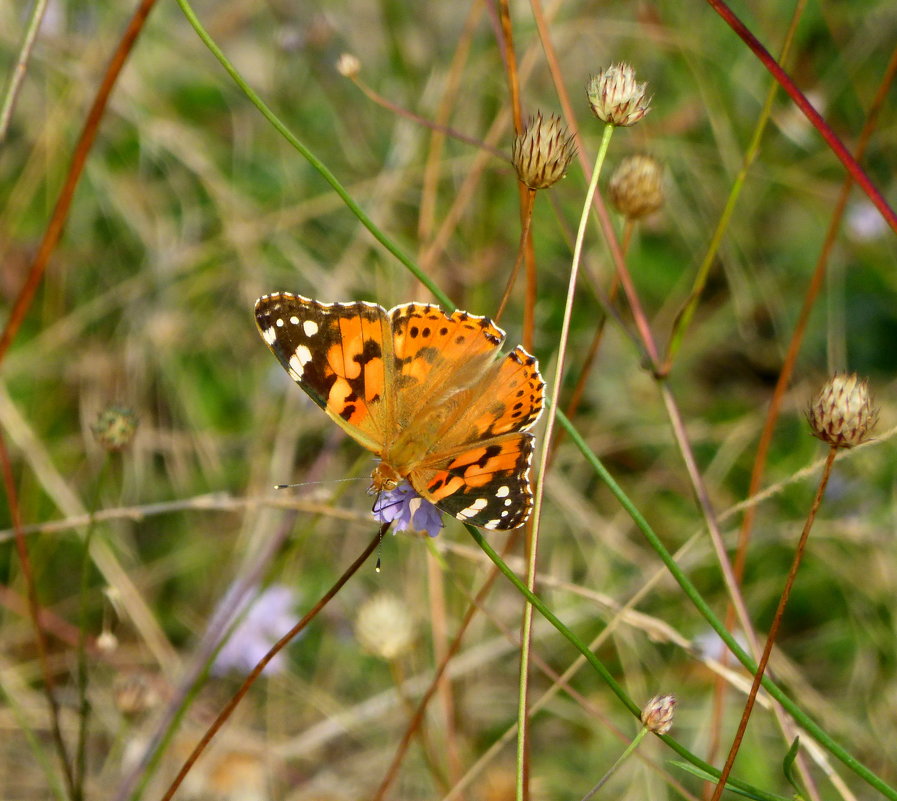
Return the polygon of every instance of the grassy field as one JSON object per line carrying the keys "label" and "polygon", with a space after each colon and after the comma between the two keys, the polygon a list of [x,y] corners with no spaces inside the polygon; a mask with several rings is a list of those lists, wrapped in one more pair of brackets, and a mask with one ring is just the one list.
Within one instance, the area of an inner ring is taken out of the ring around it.
{"label": "grassy field", "polygon": [[[894,232],[834,149],[721,15],[702,3],[511,3],[482,3],[197,1],[193,12],[222,56],[204,44],[183,0],[155,3],[117,76],[109,71],[135,3],[0,3],[0,101],[7,109],[0,142],[2,577],[0,581],[0,798],[158,799],[264,652],[318,603],[377,534],[367,489],[374,461],[298,389],[267,350],[252,318],[255,298],[281,289],[325,301],[448,302],[473,314],[495,316],[515,265],[520,269],[498,324],[539,359],[548,397],[570,416],[571,432],[544,414],[534,431],[537,466],[550,443],[549,469],[532,477],[543,489],[535,562],[526,563],[535,528],[481,534],[523,581],[532,566],[538,598],[568,628],[561,632],[536,611],[529,648],[520,647],[526,600],[460,522],[447,515],[440,536],[389,535],[248,690],[177,791],[177,798],[310,801],[372,799],[583,799],[641,731],[636,711],[658,693],[679,700],[669,737],[646,736],[593,797],[627,800],[712,797],[699,761],[723,768],[749,693],[752,665],[757,665],[803,531],[813,522],[767,670],[773,688],[760,692],[729,780],[752,799],[897,799],[897,561],[894,446],[897,303]],[[894,202],[897,137],[893,81],[897,10],[890,2],[791,4],[737,2],[732,9],[779,62],[882,195]],[[843,371],[868,378],[881,419],[869,440],[826,467],[827,446],[812,435],[804,412],[823,383]],[[561,115],[578,148],[562,182],[528,193],[510,161],[515,130],[538,112]],[[588,78],[618,61],[629,63],[653,100],[643,120],[611,131],[588,108]],[[625,158],[645,152],[661,164],[664,202],[657,212],[627,221],[610,202],[609,180]],[[518,747],[521,653],[528,654],[528,739]],[[97,434],[98,419],[136,432],[112,451]],[[576,261],[577,231],[597,163],[599,186]],[[22,46],[38,12],[44,15],[31,50]],[[816,513],[813,500],[824,476],[828,487]],[[572,304],[568,288],[573,263],[579,270]],[[108,100],[89,112],[107,78]],[[785,758],[799,733],[797,762]]]}

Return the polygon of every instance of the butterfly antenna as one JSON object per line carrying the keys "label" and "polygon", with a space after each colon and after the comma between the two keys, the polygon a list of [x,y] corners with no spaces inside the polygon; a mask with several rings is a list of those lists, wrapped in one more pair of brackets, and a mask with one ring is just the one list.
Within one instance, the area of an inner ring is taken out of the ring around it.
{"label": "butterfly antenna", "polygon": [[322,481],[301,482],[295,483],[277,484],[273,485],[275,489],[282,489],[334,483],[354,481],[363,480],[362,477],[351,477],[353,478],[333,479]]}

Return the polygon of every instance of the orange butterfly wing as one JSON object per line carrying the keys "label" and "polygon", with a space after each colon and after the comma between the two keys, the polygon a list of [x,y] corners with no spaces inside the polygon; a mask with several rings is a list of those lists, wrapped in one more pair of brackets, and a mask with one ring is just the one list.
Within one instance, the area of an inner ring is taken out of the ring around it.
{"label": "orange butterfly wing", "polygon": [[256,321],[263,338],[292,378],[354,439],[383,459],[373,476],[376,487],[393,474],[407,479],[419,494],[456,518],[490,529],[512,529],[526,520],[533,502],[528,478],[534,439],[528,431],[541,413],[544,387],[535,359],[520,347],[503,356],[499,351],[505,334],[487,318],[457,311],[449,315],[433,304],[407,303],[386,311],[381,306],[366,302],[325,304],[286,292],[262,296],[256,303]]}

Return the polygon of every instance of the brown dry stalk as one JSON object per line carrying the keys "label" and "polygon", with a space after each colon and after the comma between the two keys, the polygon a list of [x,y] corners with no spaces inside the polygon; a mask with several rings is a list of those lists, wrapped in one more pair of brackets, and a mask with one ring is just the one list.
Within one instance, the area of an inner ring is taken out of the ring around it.
{"label": "brown dry stalk", "polygon": [[60,723],[60,708],[55,696],[53,679],[48,660],[46,638],[40,622],[41,614],[36,585],[25,538],[22,529],[21,518],[14,477],[5,439],[0,430],[0,462],[15,534],[15,541],[23,577],[27,588],[28,606],[29,615],[34,633],[40,667],[43,678],[43,687],[49,707],[50,726],[54,743],[62,768],[69,795],[74,799],[77,795],[77,789],[65,742],[62,735]]}
{"label": "brown dry stalk", "polygon": [[[508,278],[504,292],[497,309],[493,316],[494,322],[498,323],[505,310],[518,274],[520,266],[525,257],[527,243],[531,241],[530,231],[536,191],[528,188],[525,204],[523,226],[517,256],[511,272]],[[524,342],[524,347],[528,350],[532,350],[532,344]]]}
{"label": "brown dry stalk", "polygon": [[197,744],[162,798],[162,801],[170,801],[192,767],[216,734],[220,730],[271,660],[307,626],[333,598],[379,546],[391,523],[384,523],[378,530],[375,536],[362,552],[312,608],[295,626],[278,640],[247,676],[235,694],[219,713]]}
{"label": "brown dry stalk", "polygon": [[830,447],[820,482],[801,535],[794,556],[758,665],[739,725],[727,758],[710,801],[719,801],[738,752],[750,718],[759,688],[787,605],[815,518],[823,498],[838,448]]}
{"label": "brown dry stalk", "polygon": [[93,145],[112,90],[156,0],[141,0],[113,54],[89,111],[74,151],[70,165],[51,217],[26,279],[10,311],[9,318],[0,338],[0,363],[4,357],[17,333],[38,289],[51,257],[62,235],[76,188]]}

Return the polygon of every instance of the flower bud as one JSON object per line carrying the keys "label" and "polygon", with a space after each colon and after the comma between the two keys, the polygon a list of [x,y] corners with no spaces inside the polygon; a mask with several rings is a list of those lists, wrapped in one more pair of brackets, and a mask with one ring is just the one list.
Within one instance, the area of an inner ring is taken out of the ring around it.
{"label": "flower bud", "polygon": [[550,115],[546,121],[539,111],[522,132],[515,137],[512,147],[512,160],[520,181],[533,190],[547,188],[563,178],[575,153],[573,138],[558,116]]}
{"label": "flower bud", "polygon": [[668,733],[671,728],[677,700],[673,695],[659,695],[651,699],[644,707],[641,714],[641,721],[648,730],[656,734],[662,735]]}
{"label": "flower bud", "polygon": [[855,374],[836,374],[825,384],[812,401],[807,411],[807,416],[813,435],[835,448],[851,448],[863,442],[876,424],[878,419],[878,411],[873,404],[873,399],[866,380],[859,381]]}
{"label": "flower bud", "polygon": [[630,65],[621,62],[611,66],[591,78],[587,86],[587,95],[592,111],[598,119],[616,126],[631,126],[643,118],[650,108],[651,98],[646,96],[646,83],[636,83],[634,71]]}
{"label": "flower bud", "polygon": [[612,175],[608,186],[610,199],[617,210],[627,218],[633,220],[646,216],[658,210],[664,202],[662,179],[662,167],[659,161],[650,156],[640,154],[628,156],[622,160]]}

